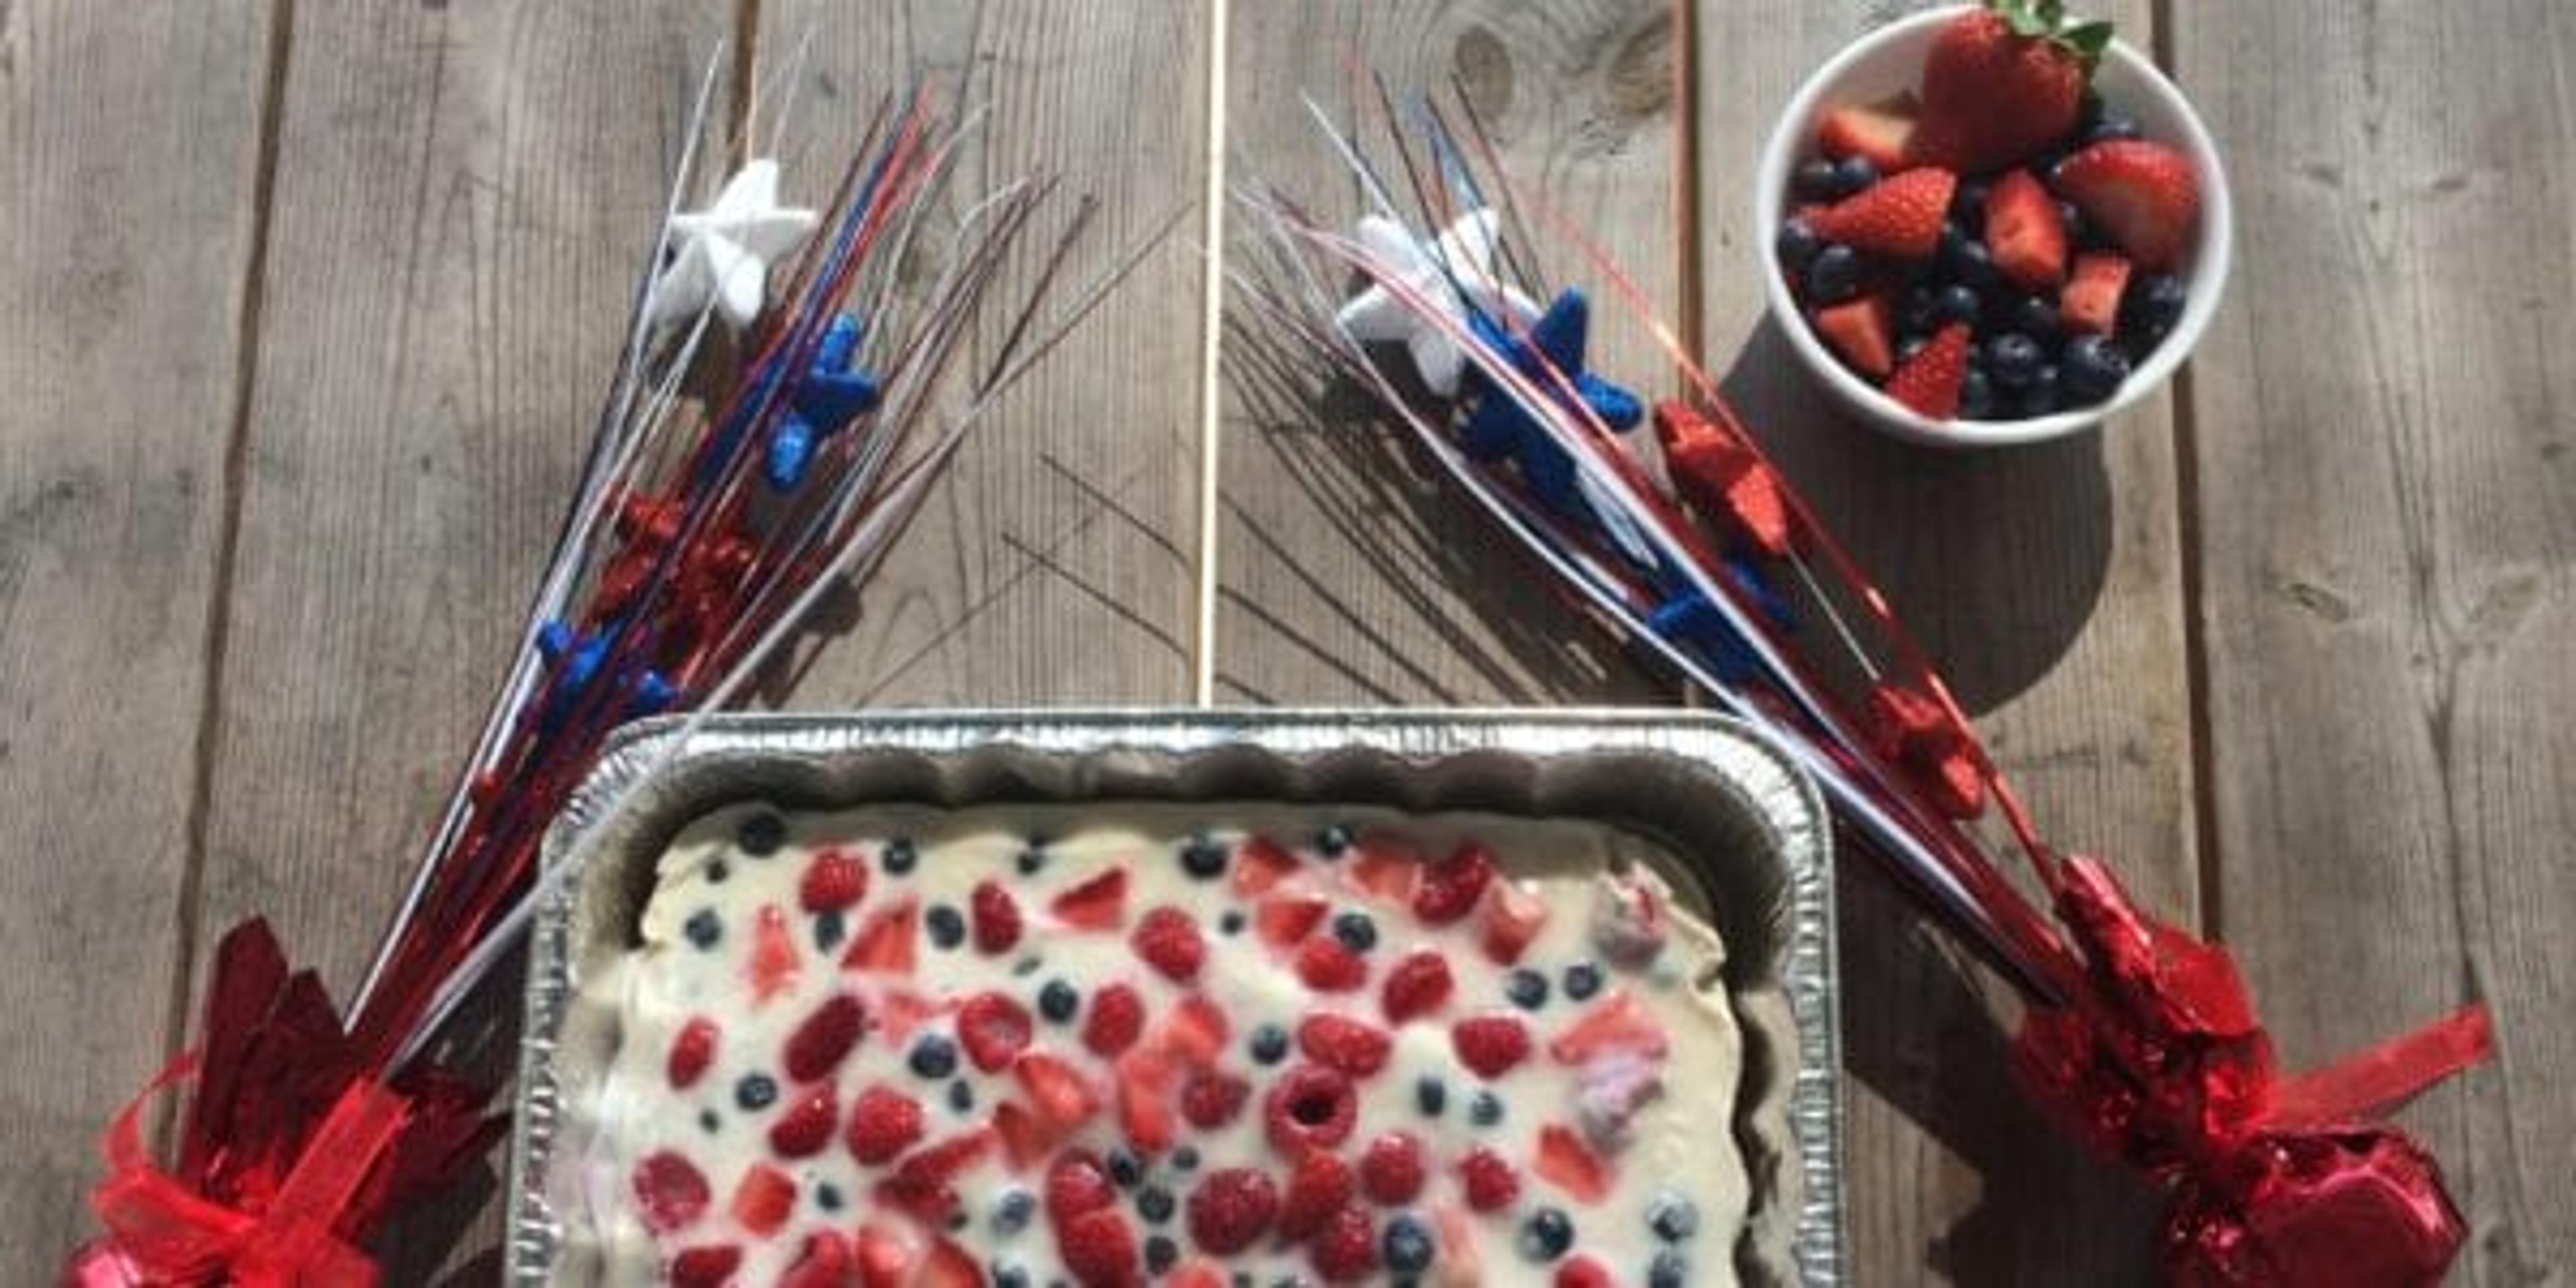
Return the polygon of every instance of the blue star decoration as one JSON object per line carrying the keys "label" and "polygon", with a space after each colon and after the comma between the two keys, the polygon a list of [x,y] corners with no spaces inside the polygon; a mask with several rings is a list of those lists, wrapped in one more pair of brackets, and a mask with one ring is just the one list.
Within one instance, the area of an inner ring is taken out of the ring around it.
{"label": "blue star decoration", "polygon": [[774,491],[791,492],[802,485],[820,442],[878,404],[881,390],[877,378],[853,365],[865,328],[853,315],[844,312],[833,317],[819,343],[811,369],[789,392],[789,409],[772,436],[766,457],[765,477]]}
{"label": "blue star decoration", "polygon": [[[1589,326],[1589,304],[1580,290],[1568,289],[1559,295],[1523,336],[1510,333],[1489,311],[1473,310],[1469,322],[1478,339],[1549,396],[1564,401],[1566,391],[1559,382],[1571,383],[1573,394],[1614,432],[1624,432],[1641,424],[1645,410],[1636,395],[1584,368]],[[1570,518],[1590,515],[1576,483],[1576,463],[1516,401],[1471,366],[1469,375],[1479,395],[1463,429],[1462,445],[1469,456],[1482,460],[1513,459],[1526,486],[1549,507]]]}
{"label": "blue star decoration", "polygon": [[[1697,649],[1722,679],[1738,685],[1762,677],[1758,657],[1705,595],[1686,585],[1650,613],[1648,624],[1657,634]],[[1724,562],[1727,576],[1744,601],[1784,631],[1795,630],[1797,622],[1794,606],[1771,585],[1758,566],[1742,557],[1730,556]]]}
{"label": "blue star decoration", "polygon": [[[616,629],[613,625],[584,633],[562,620],[549,620],[540,630],[536,643],[541,657],[557,671],[539,710],[539,725],[548,735],[559,734],[578,710],[592,686],[601,680]],[[658,672],[648,668],[637,677],[628,696],[626,718],[638,718],[664,711],[679,697],[677,688]]]}

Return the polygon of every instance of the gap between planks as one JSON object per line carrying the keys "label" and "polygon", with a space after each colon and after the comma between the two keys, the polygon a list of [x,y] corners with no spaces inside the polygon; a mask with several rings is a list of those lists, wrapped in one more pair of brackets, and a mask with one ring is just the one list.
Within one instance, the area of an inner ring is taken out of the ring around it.
{"label": "gap between planks", "polygon": [[1202,227],[1204,268],[1202,276],[1199,459],[1193,636],[1192,704],[1202,709],[1214,706],[1221,550],[1219,532],[1223,405],[1220,387],[1224,273],[1229,37],[1231,0],[1209,0]]}

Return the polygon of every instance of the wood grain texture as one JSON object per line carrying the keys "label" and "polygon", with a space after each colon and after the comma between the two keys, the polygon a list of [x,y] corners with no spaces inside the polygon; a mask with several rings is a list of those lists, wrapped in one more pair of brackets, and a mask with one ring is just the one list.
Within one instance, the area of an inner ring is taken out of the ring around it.
{"label": "wood grain texture", "polygon": [[[1217,677],[1220,701],[1511,703],[1622,699],[1652,702],[1662,692],[1557,603],[1532,575],[1532,566],[1428,470],[1415,471],[1389,430],[1273,388],[1245,356],[1226,357]],[[1679,102],[1673,71],[1671,8],[1660,0],[1410,0],[1402,4],[1302,1],[1235,6],[1227,122],[1242,178],[1269,180],[1331,218],[1355,218],[1363,208],[1358,189],[1305,109],[1306,95],[1343,123],[1378,110],[1354,66],[1381,73],[1394,93],[1448,95],[1459,84],[1493,133],[1514,180],[1592,236],[1670,310],[1680,304],[1672,209]],[[1641,328],[1596,289],[1594,365],[1655,393],[1663,370]],[[1589,280],[1571,249],[1539,232],[1543,269],[1561,284]],[[1384,132],[1371,124],[1370,145],[1385,153]]]}
{"label": "wood grain texture", "polygon": [[[2161,396],[2095,433],[2049,446],[1953,456],[1902,446],[1842,417],[1803,372],[1763,300],[1757,266],[1772,230],[1751,228],[1749,178],[1776,117],[1805,76],[1848,41],[1915,4],[1767,2],[1700,7],[1697,89],[1707,363],[1786,471],[1879,583],[1953,683],[2046,831],[2063,847],[2111,856],[2144,901],[2188,924],[2196,914],[2194,795],[2171,402]],[[1841,884],[1851,1221],[1859,1283],[2150,1283],[2154,1206],[2140,1185],[2095,1166],[2025,1106],[2005,1064],[2010,990],[1957,964],[1864,856],[1846,847]],[[2147,5],[2111,6],[2127,40],[2148,43]]]}
{"label": "wood grain texture", "polygon": [[[812,42],[793,100],[789,149],[833,159],[855,147],[879,101],[922,77],[947,105],[981,112],[945,201],[954,210],[1012,179],[1048,171],[1062,176],[1058,214],[1088,193],[1102,201],[1094,222],[1064,267],[1045,316],[1061,316],[1085,287],[1133,255],[1174,215],[1173,230],[1052,358],[982,421],[898,549],[870,581],[854,621],[819,654],[792,701],[802,707],[1186,702],[1191,682],[1200,407],[1200,290],[1207,263],[1196,247],[1206,128],[1207,22],[1196,6],[1093,0],[918,0],[860,5],[781,1],[761,6],[763,60],[782,80],[800,42]],[[999,344],[1035,273],[1015,270],[998,284],[971,353]]]}
{"label": "wood grain texture", "polygon": [[0,810],[14,837],[0,863],[0,899],[17,912],[0,946],[11,1038],[0,1050],[0,1135],[13,1162],[0,1177],[0,1281],[44,1283],[87,1223],[86,1190],[98,1177],[97,1137],[109,1116],[162,1065],[183,912],[206,645],[240,361],[241,283],[254,239],[260,112],[270,45],[266,17],[251,5],[101,4],[0,4],[0,337]]}
{"label": "wood grain texture", "polygon": [[2232,297],[2197,366],[2198,511],[2222,929],[2246,964],[2287,1059],[2320,1062],[2483,995],[2499,1021],[2500,1060],[2430,1094],[2400,1118],[2439,1153],[2474,1234],[2453,1283],[2520,1285],[2561,1282],[2575,1263],[2576,1102],[2565,1081],[2576,1060],[2576,864],[2576,489],[2576,332],[2565,303],[2576,290],[2576,202],[2568,139],[2576,136],[2576,14],[2540,0],[2461,7],[2295,1],[2227,12],[2177,5],[2177,60],[2232,164],[2241,247]]}

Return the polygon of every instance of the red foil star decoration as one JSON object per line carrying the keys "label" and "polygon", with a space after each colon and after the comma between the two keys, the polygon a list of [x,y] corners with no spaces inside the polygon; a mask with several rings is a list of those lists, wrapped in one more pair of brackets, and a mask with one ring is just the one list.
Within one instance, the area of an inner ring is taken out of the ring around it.
{"label": "red foil star decoration", "polygon": [[1653,418],[1668,469],[1678,492],[1704,515],[1724,521],[1734,534],[1770,556],[1785,556],[1791,551],[1794,532],[1783,483],[1770,463],[1738,430],[1710,418],[1685,403],[1670,401],[1656,405]]}

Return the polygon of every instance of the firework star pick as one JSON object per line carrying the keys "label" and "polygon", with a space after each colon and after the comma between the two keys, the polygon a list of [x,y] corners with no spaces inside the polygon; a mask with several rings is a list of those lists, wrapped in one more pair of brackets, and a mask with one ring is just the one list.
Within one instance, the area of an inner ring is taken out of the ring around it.
{"label": "firework star pick", "polygon": [[745,328],[762,307],[770,265],[800,248],[817,226],[816,212],[778,205],[780,170],[776,161],[756,157],[730,178],[708,210],[673,215],[670,230],[678,240],[672,261],[652,285],[650,316],[656,327],[689,321],[712,307],[734,330]]}
{"label": "firework star pick", "polygon": [[1339,321],[1354,337],[1367,342],[1404,344],[1425,387],[1441,397],[1455,396],[1467,358],[1445,328],[1427,323],[1406,301],[1405,294],[1433,301],[1446,317],[1462,324],[1469,315],[1509,318],[1514,325],[1524,325],[1539,312],[1533,301],[1496,277],[1494,269],[1496,218],[1491,210],[1478,208],[1461,216],[1426,250],[1399,222],[1375,215],[1362,217],[1356,231],[1362,243],[1397,267],[1402,286],[1370,285],[1340,310]]}

